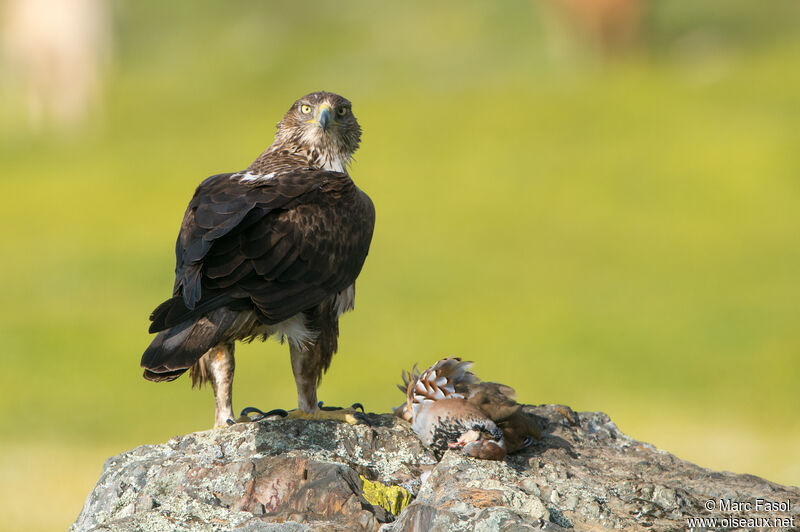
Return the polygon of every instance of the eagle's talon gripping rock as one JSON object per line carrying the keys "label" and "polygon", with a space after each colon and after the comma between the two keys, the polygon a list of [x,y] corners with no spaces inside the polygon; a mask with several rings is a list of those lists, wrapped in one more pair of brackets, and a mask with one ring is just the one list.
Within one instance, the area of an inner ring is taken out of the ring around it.
{"label": "eagle's talon gripping rock", "polygon": [[366,418],[363,413],[353,408],[329,407],[323,407],[309,413],[298,409],[288,412],[288,419],[321,420],[333,420],[347,423],[353,425],[366,423]]}
{"label": "eagle's talon gripping rock", "polygon": [[[281,409],[275,409],[265,412],[255,407],[246,407],[241,412],[238,418],[235,420],[228,418],[227,423],[231,425],[239,423],[257,422],[273,416],[286,417],[288,416],[288,411]],[[255,416],[251,416],[251,414],[255,414]]]}

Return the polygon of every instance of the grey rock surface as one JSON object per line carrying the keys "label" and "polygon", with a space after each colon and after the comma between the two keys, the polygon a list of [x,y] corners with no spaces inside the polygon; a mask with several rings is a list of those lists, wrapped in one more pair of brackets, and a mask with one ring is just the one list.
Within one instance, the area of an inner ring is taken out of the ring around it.
{"label": "grey rock surface", "polygon": [[[800,489],[778,485],[757,477],[707,470],[624,435],[604,413],[595,412],[576,413],[561,405],[525,406],[542,428],[544,439],[501,462],[480,461],[450,450],[438,464],[433,454],[424,448],[406,423],[390,415],[367,414],[367,424],[352,426],[330,421],[270,420],[179,436],[164,444],[142,446],[110,458],[71,531],[229,530],[248,531],[379,530],[386,532],[445,530],[461,531],[592,530],[619,528],[634,530],[688,530],[687,518],[752,519],[755,525],[727,526],[721,521],[716,528],[765,529],[756,519],[769,519],[774,530],[800,529]],[[363,489],[362,478],[406,489],[414,498],[396,517]],[[788,509],[756,507],[758,500],[779,504],[790,500]]]}

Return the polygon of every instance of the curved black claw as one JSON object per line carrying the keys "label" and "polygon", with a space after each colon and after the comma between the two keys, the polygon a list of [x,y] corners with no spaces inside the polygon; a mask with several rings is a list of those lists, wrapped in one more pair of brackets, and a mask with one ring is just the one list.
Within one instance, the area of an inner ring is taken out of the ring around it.
{"label": "curved black claw", "polygon": [[227,425],[230,426],[235,425],[236,423],[236,421],[231,418],[228,418],[226,421]]}
{"label": "curved black claw", "polygon": [[319,401],[318,404],[318,408],[321,410],[328,411],[341,410],[342,408],[343,407],[339,407],[323,406],[323,401]]}
{"label": "curved black claw", "polygon": [[283,417],[288,417],[288,412],[283,409],[274,409],[267,412],[264,412],[257,408],[253,407],[246,407],[241,411],[240,416],[241,418],[243,416],[250,417],[249,414],[254,413],[258,414],[258,418],[251,418],[254,422],[262,419],[266,417],[273,416],[277,415]]}
{"label": "curved black claw", "polygon": [[[275,409],[265,412],[255,407],[246,407],[241,412],[239,417],[235,420],[229,418],[227,421],[227,425],[233,425],[237,423],[243,423],[259,421],[271,416],[275,416],[288,417],[288,412],[282,409]],[[254,413],[258,415],[252,417],[249,415]]]}
{"label": "curved black claw", "polygon": [[[328,411],[341,410],[343,409],[343,407],[327,406],[323,406],[323,401],[319,401],[318,406],[320,410]],[[357,402],[357,403],[352,404],[350,408],[355,410],[356,409],[360,409],[363,413],[365,412],[364,408],[362,404]]]}

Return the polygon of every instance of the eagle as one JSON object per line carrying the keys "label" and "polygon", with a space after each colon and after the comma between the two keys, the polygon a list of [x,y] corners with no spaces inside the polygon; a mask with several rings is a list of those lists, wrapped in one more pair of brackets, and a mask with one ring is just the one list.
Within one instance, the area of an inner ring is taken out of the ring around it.
{"label": "eagle", "polygon": [[313,92],[297,100],[278,124],[274,142],[243,171],[213,175],[201,182],[185,212],[176,243],[176,263],[173,295],[152,311],[149,331],[157,334],[140,358],[145,380],[173,381],[189,369],[193,388],[210,382],[215,398],[215,427],[223,426],[233,417],[232,398],[235,341],[273,338],[288,343],[299,406],[289,415],[306,418],[346,418],[319,408],[316,389],[337,348],[340,316],[354,307],[355,283],[368,254],[376,216],[372,200],[352,181],[347,168],[360,143],[361,129],[348,100],[330,92]]}

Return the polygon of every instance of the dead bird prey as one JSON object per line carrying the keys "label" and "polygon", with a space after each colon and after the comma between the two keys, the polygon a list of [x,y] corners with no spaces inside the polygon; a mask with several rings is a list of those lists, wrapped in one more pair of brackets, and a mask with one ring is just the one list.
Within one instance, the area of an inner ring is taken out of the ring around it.
{"label": "dead bird prey", "polygon": [[498,383],[482,382],[469,370],[473,363],[454,357],[449,357],[441,360],[421,373],[414,367],[411,372],[403,372],[403,384],[397,386],[406,394],[406,402],[393,411],[396,415],[412,423],[412,428],[426,446],[431,447],[439,456],[448,449],[461,449],[464,454],[481,459],[501,460],[508,454],[524,448],[532,443],[532,438],[541,439],[541,434],[535,422],[523,413],[512,388]]}
{"label": "dead bird prey", "polygon": [[360,142],[361,130],[347,99],[332,93],[316,91],[297,100],[278,124],[274,142],[244,171],[214,175],[200,184],[186,210],[176,245],[177,262],[173,296],[152,311],[150,333],[158,333],[141,358],[145,378],[152,381],[172,381],[189,369],[193,386],[211,383],[216,401],[215,426],[223,426],[232,416],[232,383],[234,371],[234,341],[272,337],[288,342],[298,397],[298,410],[291,412],[292,417],[353,419],[347,410],[330,411],[318,408],[316,388],[337,349],[339,316],[354,307],[355,283],[367,256],[374,225],[374,207],[369,197],[355,186],[346,169]]}

